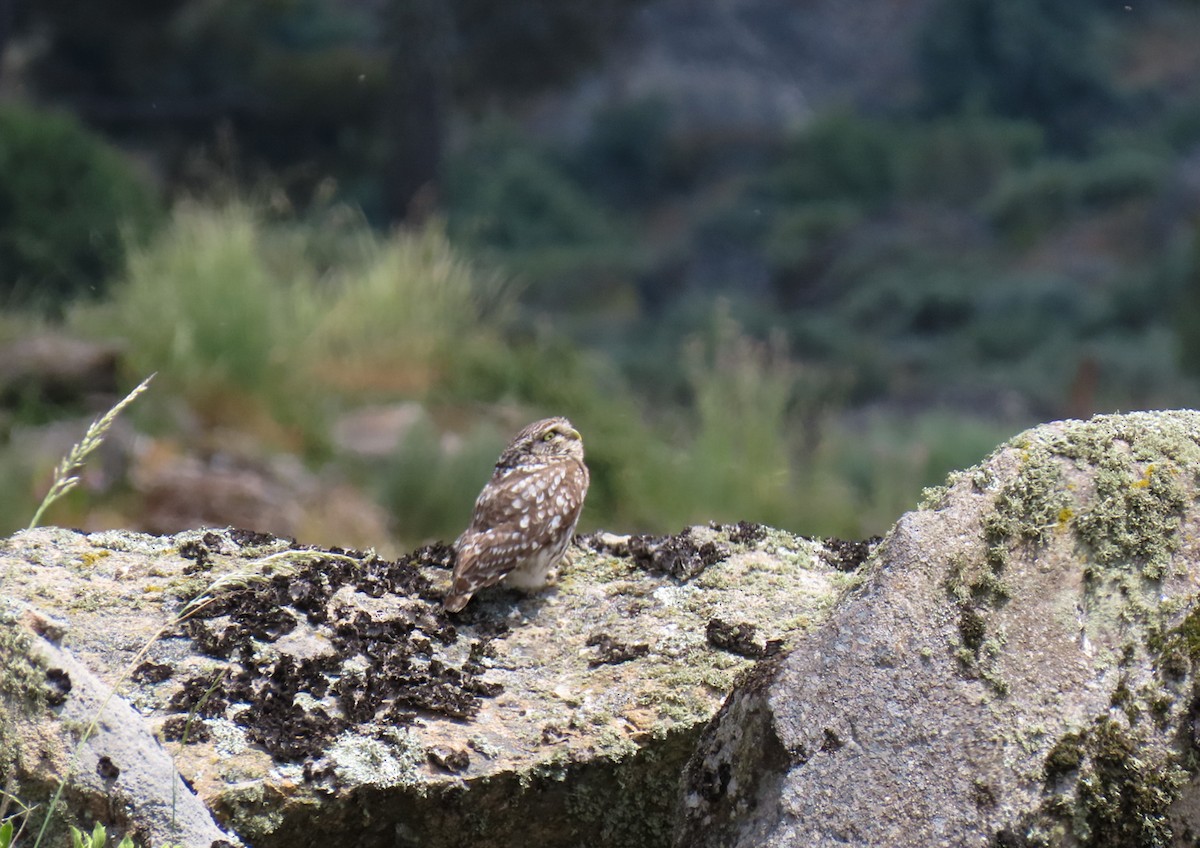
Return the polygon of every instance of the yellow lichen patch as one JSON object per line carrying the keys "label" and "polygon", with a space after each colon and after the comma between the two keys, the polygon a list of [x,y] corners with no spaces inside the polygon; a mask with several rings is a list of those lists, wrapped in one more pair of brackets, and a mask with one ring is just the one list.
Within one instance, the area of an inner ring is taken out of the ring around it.
{"label": "yellow lichen patch", "polygon": [[85,551],[80,555],[79,559],[82,565],[89,568],[93,566],[100,560],[111,555],[111,551],[102,549],[90,551]]}
{"label": "yellow lichen patch", "polygon": [[1151,478],[1156,466],[1152,463],[1147,465],[1140,479],[1136,480],[1133,484],[1133,488],[1149,488]]}

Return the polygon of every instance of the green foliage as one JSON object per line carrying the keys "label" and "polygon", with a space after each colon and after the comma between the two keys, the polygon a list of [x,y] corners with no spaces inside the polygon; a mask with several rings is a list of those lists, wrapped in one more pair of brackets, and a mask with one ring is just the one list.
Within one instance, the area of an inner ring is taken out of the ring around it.
{"label": "green foliage", "polygon": [[895,128],[883,122],[862,118],[850,113],[835,113],[815,120],[790,145],[781,163],[770,176],[763,192],[780,202],[849,201],[869,205],[880,203],[890,198],[897,184],[896,162],[893,153],[895,146]]}
{"label": "green foliage", "polygon": [[[257,170],[265,164],[296,198],[308,197],[330,176],[344,189],[341,197],[376,209],[388,207],[388,183],[379,179],[380,170],[396,172],[405,167],[407,136],[395,134],[396,124],[415,123],[429,102],[454,100],[476,106],[561,84],[596,62],[643,0],[596,0],[586,4],[523,0],[499,4],[478,0],[349,4],[332,0],[292,0],[244,3],[239,0],[119,0],[82,7],[70,0],[22,4],[15,35],[37,44],[23,73],[33,90],[56,100],[89,104],[109,129],[153,140],[175,171],[181,171],[198,140],[233,131],[235,167]],[[428,120],[430,161],[436,162],[446,141],[441,127]],[[411,98],[402,89],[418,76]],[[190,140],[179,146],[177,134]]]}
{"label": "green foliage", "polygon": [[828,531],[844,538],[859,538],[884,531],[904,512],[916,507],[921,489],[942,483],[948,471],[966,468],[978,462],[1020,426],[996,421],[984,411],[975,414],[930,408],[913,414],[884,409],[872,410],[847,422],[828,422],[812,459],[803,526],[831,527]]}
{"label": "green foliage", "polygon": [[488,323],[504,321],[512,294],[499,274],[483,272],[451,247],[439,225],[433,225],[420,232],[401,232],[385,239],[363,232],[355,235],[357,250],[342,266],[331,270],[316,296],[316,313],[311,333],[305,340],[307,355],[329,384],[347,389],[389,388],[420,392],[437,383],[473,345],[488,348],[496,343],[496,335],[487,329]]}
{"label": "green foliage", "polygon": [[1082,146],[1104,109],[1111,108],[1114,97],[1096,37],[1096,17],[1103,4],[1095,0],[944,0],[934,8],[924,24],[917,51],[918,68],[927,102],[933,113],[942,114],[974,109],[1014,118],[1029,119],[1046,128],[1053,143],[1075,148]]}
{"label": "green foliage", "polygon": [[486,128],[477,143],[452,161],[448,181],[452,232],[478,246],[505,251],[521,251],[560,247],[583,248],[611,237],[611,227],[599,210],[562,168],[547,155],[510,130]]}
{"label": "green foliage", "polygon": [[[129,343],[129,361],[136,370],[159,370],[166,381],[202,394],[215,387],[268,392],[276,385],[286,385],[306,328],[314,319],[312,271],[300,256],[281,251],[272,255],[268,231],[249,208],[234,204],[218,211],[188,205],[177,209],[169,226],[150,244],[131,253],[127,274],[114,286],[107,322]],[[90,313],[85,311],[77,317],[82,323]]]}
{"label": "green foliage", "polygon": [[1160,187],[1165,176],[1166,164],[1162,159],[1144,153],[1117,151],[1085,161],[1055,160],[1043,161],[1024,171],[1011,173],[983,203],[984,212],[993,223],[1010,236],[1020,240],[1033,240],[1055,226],[1085,213],[1151,194]]}
{"label": "green foliage", "polygon": [[507,441],[505,434],[486,424],[475,427],[460,440],[443,437],[429,419],[422,419],[413,428],[394,456],[387,461],[382,472],[374,474],[374,487],[380,491],[380,500],[395,519],[394,533],[411,544],[418,544],[434,540],[452,540],[465,528],[476,496],[489,477],[496,460]]}
{"label": "green foliage", "polygon": [[621,291],[644,264],[642,252],[634,244],[628,227],[618,226],[617,218],[587,193],[565,163],[510,128],[493,125],[482,129],[475,143],[452,160],[448,169],[449,231],[456,242],[488,258],[522,283],[527,301],[566,312],[593,311],[625,298]]}
{"label": "green foliage", "polygon": [[601,110],[594,117],[588,134],[580,145],[571,151],[568,162],[569,170],[589,193],[614,206],[625,208],[651,203],[680,181],[668,132],[669,105],[656,99],[646,99]]}
{"label": "green foliage", "polygon": [[[72,848],[107,848],[107,835],[106,830],[101,823],[96,823],[95,827],[90,835],[73,826],[71,828],[72,844]],[[124,842],[121,847],[124,848]]]}
{"label": "green foliage", "polygon": [[[743,237],[758,243],[772,275],[776,292],[788,303],[807,303],[819,296],[822,283],[827,291],[834,288],[824,275],[837,266],[845,277],[862,273],[842,259],[853,247],[855,234],[882,218],[920,203],[959,209],[978,203],[1015,174],[1033,166],[1042,151],[1042,133],[1035,124],[969,113],[928,123],[868,120],[843,113],[815,122],[783,154],[780,162],[739,201],[745,221]],[[869,250],[886,249],[886,240],[876,236],[868,241]],[[917,234],[906,230],[895,239],[899,244],[916,241]],[[728,214],[721,224],[727,233],[737,229]]]}
{"label": "green foliage", "polygon": [[123,261],[127,239],[136,240],[146,234],[156,217],[157,205],[151,190],[139,179],[120,154],[69,117],[37,111],[10,103],[0,107],[0,298],[53,306],[65,298],[99,292]]}
{"label": "green foliage", "polygon": [[[860,206],[852,201],[825,201],[790,206],[773,217],[772,222],[763,240],[764,255],[778,276],[785,278],[808,271],[829,258],[840,240],[865,220],[866,216]],[[788,286],[787,279],[780,279],[779,286]]]}
{"label": "green foliage", "polygon": [[[327,0],[290,0],[286,2],[242,3],[235,0],[168,0],[148,4],[140,0],[113,0],[102,5],[80,6],[70,0],[47,0],[31,7],[28,26],[38,32],[42,43],[28,73],[37,91],[65,101],[92,98],[113,103],[120,130],[136,127],[149,136],[161,131],[163,112],[178,108],[194,134],[196,125],[214,127],[236,114],[239,145],[247,151],[246,160],[293,168],[299,159],[346,165],[350,156],[365,160],[372,147],[363,137],[376,119],[386,61],[370,43],[378,24],[369,13]],[[138,109],[157,115],[147,123]],[[193,139],[211,134],[201,131]]]}
{"label": "green foliage", "polygon": [[[72,844],[72,848],[108,848],[109,843],[106,829],[101,823],[96,823],[91,833],[89,834],[73,826],[70,828]],[[135,848],[135,844],[129,835],[125,835],[121,840],[117,848]],[[7,848],[3,841],[3,834],[0,830],[0,848]],[[174,848],[169,845],[164,845],[163,848]]]}
{"label": "green foliage", "polygon": [[981,198],[1009,173],[1031,166],[1043,149],[1043,131],[1032,122],[969,114],[910,125],[903,133],[896,132],[898,182],[905,197],[942,200],[953,203],[969,202]]}
{"label": "green foliage", "polygon": [[[707,512],[709,520],[730,521],[745,519],[784,527],[789,521],[797,482],[795,454],[799,446],[790,440],[791,410],[802,377],[798,365],[789,359],[782,337],[777,335],[765,343],[746,337],[725,312],[719,310],[707,337],[694,338],[684,351],[684,361],[693,398],[696,432],[675,475],[664,475],[663,482],[678,492],[673,499],[690,502],[688,521],[702,520],[700,512]],[[670,502],[671,495],[655,487],[654,493]]]}
{"label": "green foliage", "polygon": [[1179,336],[1180,345],[1179,356],[1181,367],[1187,372],[1194,375],[1200,375],[1200,225],[1194,229],[1186,264],[1182,274],[1184,282],[1181,292],[1174,298],[1176,305],[1174,325]]}
{"label": "green foliage", "polygon": [[[331,245],[326,223],[270,222],[246,204],[234,203],[219,209],[182,205],[159,237],[131,255],[127,273],[114,287],[110,302],[76,309],[69,318],[83,332],[117,333],[127,344],[127,360],[135,370],[153,362],[172,396],[184,397],[208,423],[238,423],[298,447],[319,447],[324,441],[324,415],[329,404],[338,397],[422,395],[472,347],[497,343],[483,325],[501,315],[510,297],[496,275],[482,275],[449,246],[439,227],[381,237],[358,220],[338,225],[337,245]],[[271,432],[282,424],[292,435]]]}
{"label": "green foliage", "polygon": [[1187,101],[1169,112],[1164,121],[1165,125],[1162,130],[1163,137],[1173,150],[1185,153],[1191,149],[1200,142],[1200,98],[1195,98]]}
{"label": "green foliage", "polygon": [[923,123],[866,119],[850,113],[837,113],[818,119],[798,135],[755,193],[755,199],[766,198],[786,208],[813,203],[833,207],[852,204],[868,209],[904,198],[959,203],[980,198],[1008,173],[1031,166],[1043,150],[1042,131],[1032,122],[969,113]]}

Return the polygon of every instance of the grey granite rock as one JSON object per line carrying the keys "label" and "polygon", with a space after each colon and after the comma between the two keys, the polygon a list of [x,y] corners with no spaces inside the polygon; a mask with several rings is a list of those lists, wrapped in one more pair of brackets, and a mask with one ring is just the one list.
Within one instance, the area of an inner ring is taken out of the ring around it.
{"label": "grey granite rock", "polygon": [[32,844],[45,819],[42,815],[57,792],[59,815],[51,816],[44,844],[68,844],[67,824],[75,824],[90,832],[95,821],[107,824],[118,836],[129,834],[142,845],[231,846],[239,841],[218,828],[209,811],[181,779],[171,759],[140,716],[56,641],[62,627],[31,608],[8,601],[0,610],[0,646],[4,653],[0,691],[0,769],[11,796],[8,815],[36,802],[35,814],[21,822],[28,836],[23,844]]}
{"label": "grey granite rock", "polygon": [[688,770],[677,812],[676,845],[778,848],[832,846],[1193,846],[1200,832],[1200,739],[1197,735],[1200,647],[1200,503],[1200,413],[1186,411],[1107,416],[1042,426],[1014,438],[976,468],[952,476],[946,487],[929,493],[924,508],[904,516],[875,551],[862,587],[785,658],[765,662],[743,681],[705,732]]}

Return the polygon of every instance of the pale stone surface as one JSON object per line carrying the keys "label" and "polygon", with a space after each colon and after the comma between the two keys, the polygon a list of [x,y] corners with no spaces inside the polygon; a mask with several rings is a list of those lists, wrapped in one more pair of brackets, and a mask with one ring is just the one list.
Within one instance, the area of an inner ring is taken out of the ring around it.
{"label": "pale stone surface", "polygon": [[[452,846],[486,833],[489,845],[666,845],[670,840],[671,808],[679,774],[701,730],[741,673],[776,639],[789,644],[825,618],[856,577],[825,562],[838,556],[818,544],[777,531],[695,528],[664,547],[610,534],[574,550],[555,590],[532,597],[486,591],[462,615],[447,618],[436,601],[450,574],[423,561],[408,589],[385,582],[408,574],[402,568],[389,571],[366,555],[292,551],[288,542],[232,531],[193,531],[168,538],[122,532],[85,534],[49,528],[19,534],[0,544],[1,595],[29,603],[59,623],[65,648],[109,684],[162,736],[180,771],[218,818],[256,848],[338,844],[350,833],[356,845]],[[224,602],[266,591],[240,606],[205,607],[203,622],[172,623],[187,601],[207,592]],[[283,731],[299,747],[316,739],[316,750],[273,749],[262,741],[263,717],[278,707]],[[287,672],[304,663],[322,664],[321,687],[287,683]],[[714,619],[728,628],[736,653],[715,646],[708,633]],[[236,694],[272,685],[280,692],[247,708]],[[321,582],[330,590],[314,619],[308,592]],[[374,664],[373,655],[400,650],[393,666]],[[373,583],[359,578],[370,570],[391,576]],[[644,567],[652,560],[686,580]],[[396,686],[413,700],[392,706]],[[382,693],[380,704],[361,706],[374,690]]]}

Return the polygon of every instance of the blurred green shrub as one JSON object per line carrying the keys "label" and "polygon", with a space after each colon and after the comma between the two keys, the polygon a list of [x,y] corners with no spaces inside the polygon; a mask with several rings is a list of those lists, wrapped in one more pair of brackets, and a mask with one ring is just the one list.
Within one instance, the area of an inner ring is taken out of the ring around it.
{"label": "blurred green shrub", "polygon": [[1177,106],[1168,113],[1164,122],[1163,134],[1167,142],[1174,150],[1185,153],[1200,143],[1200,98],[1189,100]]}
{"label": "blurred green shrub", "polygon": [[417,422],[394,456],[383,463],[381,468],[367,470],[384,506],[395,521],[394,532],[409,545],[416,545],[435,540],[452,540],[465,529],[476,497],[489,478],[496,460],[507,441],[506,436],[485,422],[474,427],[460,440],[449,441],[427,418]]}
{"label": "blurred green shrub", "polygon": [[763,342],[747,337],[725,311],[719,309],[707,338],[697,337],[684,350],[684,363],[693,394],[697,433],[688,451],[681,488],[702,503],[713,519],[731,521],[740,518],[780,525],[787,523],[797,481],[796,462],[800,442],[789,439],[793,405],[800,380],[800,367],[789,357],[782,334]]}
{"label": "blurred green shrub", "polygon": [[626,300],[633,278],[646,263],[646,248],[636,246],[630,227],[619,225],[616,216],[582,187],[562,161],[508,126],[484,126],[473,144],[453,159],[448,168],[449,231],[455,242],[497,264],[519,281],[528,301],[541,309],[556,309],[564,313],[592,312]]}
{"label": "blurred green shrub", "polygon": [[677,418],[656,409],[636,462],[621,457],[620,501],[626,525],[668,531],[693,522],[755,520],[809,534],[859,538],[885,529],[901,512],[915,507],[921,488],[941,481],[947,471],[974,463],[1012,432],[1011,425],[953,413],[880,412],[869,417],[847,411],[845,373],[792,358],[779,334],[765,340],[749,336],[720,304],[706,329],[689,340],[682,353],[691,395],[685,414]]}
{"label": "blurred green shrub", "polygon": [[1182,263],[1179,291],[1173,299],[1176,303],[1174,327],[1179,339],[1179,362],[1184,371],[1193,375],[1200,375],[1200,225],[1194,227],[1186,257]]}
{"label": "blurred green shrub", "polygon": [[1055,226],[1083,213],[1153,193],[1160,188],[1166,175],[1167,163],[1161,158],[1139,151],[1115,151],[1091,159],[1079,161],[1054,159],[1040,162],[1027,170],[1010,173],[981,204],[985,215],[1006,234],[1020,241],[1032,241]]}
{"label": "blurred green shrub", "polygon": [[1038,355],[1040,351],[1066,339],[1081,339],[1087,334],[1091,320],[1101,308],[1098,298],[1075,281],[1037,276],[1027,276],[993,281],[978,290],[974,299],[975,313],[968,333],[975,350],[972,359],[993,368],[1006,362],[1018,362]]}
{"label": "blurred green shrub", "polygon": [[102,293],[110,275],[120,270],[128,241],[136,243],[148,233],[160,212],[154,193],[113,148],[66,115],[47,113],[16,104],[0,105],[0,297],[58,310],[65,298]]}
{"label": "blurred green shrub", "polygon": [[851,201],[822,201],[785,207],[773,216],[763,240],[764,255],[775,276],[776,289],[789,294],[791,299],[795,299],[796,291],[804,287],[804,279],[814,273],[837,253],[840,239],[865,220],[866,215],[859,205]]}
{"label": "blurred green shrub", "polygon": [[421,395],[446,381],[447,376],[472,349],[480,349],[489,357],[500,344],[498,332],[507,320],[513,294],[501,274],[484,271],[451,246],[439,222],[418,231],[398,231],[386,239],[364,230],[356,235],[357,251],[345,264],[327,273],[317,298],[317,317],[307,343],[307,357],[324,385],[343,391],[411,395]]}
{"label": "blurred green shrub", "polygon": [[682,178],[675,164],[668,133],[669,112],[665,104],[655,99],[645,99],[600,110],[594,117],[588,135],[568,156],[567,167],[584,189],[613,206],[628,207],[646,204],[658,199]]}
{"label": "blurred green shrub", "polygon": [[1100,0],[941,0],[926,17],[917,46],[917,65],[926,103],[934,115],[978,110],[1012,118],[1032,120],[1045,128],[1053,145],[1081,150],[1089,140],[1093,128],[1106,117],[1116,98],[1097,36],[1097,18],[1105,4]]}
{"label": "blurred green shrub", "polygon": [[485,127],[473,145],[454,158],[448,167],[447,188],[452,233],[474,245],[508,252],[543,248],[586,247],[611,237],[611,228],[600,209],[554,159],[512,130],[502,127]]}
{"label": "blurred green shrub", "polygon": [[835,113],[818,120],[802,131],[783,153],[782,160],[752,193],[781,205],[814,203],[837,204],[857,203],[866,209],[898,198],[931,199],[952,203],[976,199],[988,191],[1008,172],[1030,167],[1043,151],[1043,132],[1035,123],[969,112],[929,122],[880,121],[845,113]]}
{"label": "blurred green shrub", "polygon": [[886,123],[843,112],[819,118],[807,127],[790,143],[779,164],[768,176],[760,192],[777,202],[852,201],[867,205],[883,202],[891,197],[898,181],[895,156],[896,128]]}
{"label": "blurred green shrub", "polygon": [[912,124],[902,133],[897,133],[897,170],[901,193],[907,197],[958,203],[976,200],[986,194],[1009,172],[1029,167],[1043,151],[1043,132],[1035,123],[981,115],[964,114],[927,123]]}
{"label": "blurred green shrub", "polygon": [[[977,114],[963,114],[928,123],[872,120],[840,112],[819,120],[804,130],[784,152],[780,161],[738,201],[738,207],[761,214],[724,217],[745,222],[748,240],[757,242],[767,263],[776,293],[788,304],[811,304],[838,287],[825,277],[832,267],[846,265],[846,253],[856,251],[854,233],[866,224],[891,219],[890,238],[869,237],[869,253],[877,253],[886,241],[915,246],[918,236],[909,224],[894,225],[898,216],[919,205],[950,209],[975,205],[1013,174],[1034,165],[1042,151],[1042,130],[1034,123]],[[861,275],[862,268],[852,274],[844,266],[841,277]]]}
{"label": "blurred green shrub", "polygon": [[837,255],[842,238],[896,198],[899,177],[897,147],[900,128],[840,111],[818,119],[798,134],[784,149],[775,164],[751,182],[732,210],[726,210],[712,223],[722,225],[726,232],[705,243],[722,244],[720,240],[739,239],[765,258],[773,289],[784,304],[810,303],[818,295],[814,290],[830,261]]}
{"label": "blurred green shrub", "polygon": [[181,204],[159,236],[131,253],[126,274],[113,288],[108,302],[76,308],[70,320],[84,332],[112,332],[125,340],[130,367],[139,373],[154,371],[201,416],[228,423],[231,418],[249,425],[256,416],[239,408],[254,409],[261,419],[294,426],[307,443],[323,440],[323,407],[339,398],[420,397],[444,381],[467,351],[500,346],[488,323],[498,321],[508,297],[497,275],[483,275],[451,248],[437,224],[422,231],[379,235],[360,220],[339,223],[341,246],[334,247],[318,234],[328,228],[321,222],[269,221],[243,202],[219,208]]}
{"label": "blurred green shrub", "polygon": [[954,272],[933,273],[918,266],[897,266],[885,272],[874,274],[853,287],[835,308],[840,319],[855,328],[854,335],[870,330],[874,338],[895,342],[918,337],[943,337],[963,330],[974,319],[981,293],[987,289],[988,284]]}
{"label": "blurred green shrub", "polygon": [[[176,209],[169,224],[153,241],[131,253],[126,275],[113,287],[108,321],[128,341],[130,366],[139,373],[157,371],[176,388],[202,393],[211,389],[239,388],[250,393],[288,382],[286,378],[315,316],[312,275],[302,256],[269,255],[269,232],[249,206],[233,204],[218,210],[184,204]],[[86,310],[76,320],[86,321]]]}

